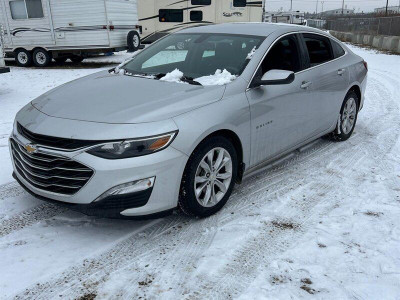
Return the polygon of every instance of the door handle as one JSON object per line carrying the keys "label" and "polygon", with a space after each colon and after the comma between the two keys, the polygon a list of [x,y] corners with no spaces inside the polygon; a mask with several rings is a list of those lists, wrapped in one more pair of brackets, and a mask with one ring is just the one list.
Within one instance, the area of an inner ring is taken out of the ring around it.
{"label": "door handle", "polygon": [[342,75],[345,73],[345,69],[339,69],[337,73],[337,74],[341,76]]}
{"label": "door handle", "polygon": [[312,82],[303,81],[300,87],[303,89],[306,89],[311,86]]}

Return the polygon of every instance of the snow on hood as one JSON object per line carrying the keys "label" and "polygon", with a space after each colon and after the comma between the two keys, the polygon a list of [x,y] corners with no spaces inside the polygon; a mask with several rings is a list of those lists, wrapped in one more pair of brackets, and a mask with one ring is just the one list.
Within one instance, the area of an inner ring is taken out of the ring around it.
{"label": "snow on hood", "polygon": [[215,73],[216,74],[200,77],[194,80],[198,82],[204,86],[220,85],[224,85],[229,83],[237,78],[237,76],[236,75],[232,75],[230,72],[225,69],[222,71],[218,68]]}

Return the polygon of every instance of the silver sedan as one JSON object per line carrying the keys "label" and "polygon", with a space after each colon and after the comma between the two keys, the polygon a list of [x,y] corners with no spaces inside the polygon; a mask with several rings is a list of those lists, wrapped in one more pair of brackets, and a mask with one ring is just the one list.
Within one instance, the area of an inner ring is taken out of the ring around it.
{"label": "silver sedan", "polygon": [[241,182],[244,175],[324,135],[338,141],[345,141],[352,135],[359,111],[363,105],[367,73],[366,62],[329,34],[315,29],[297,26],[260,23],[235,23],[190,28],[168,36],[151,45],[120,66],[76,80],[45,93],[28,104],[17,114],[10,142],[10,149],[16,180],[35,197],[75,209],[87,214],[123,218],[160,216],[178,207],[186,214],[201,217],[212,215],[222,208],[230,196],[234,185]]}

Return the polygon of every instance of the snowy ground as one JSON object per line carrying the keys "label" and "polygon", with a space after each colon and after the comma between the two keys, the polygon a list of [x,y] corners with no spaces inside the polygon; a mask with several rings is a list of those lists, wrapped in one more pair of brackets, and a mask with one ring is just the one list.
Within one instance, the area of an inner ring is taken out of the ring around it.
{"label": "snowy ground", "polygon": [[321,139],[293,154],[281,162],[246,179],[243,184],[237,187],[225,208],[215,216],[201,220],[194,220],[180,215],[144,222],[109,220],[89,217],[40,202],[27,194],[12,180],[7,141],[15,113],[30,100],[51,88],[73,79],[107,67],[107,61],[122,61],[127,55],[93,59],[88,63],[69,68],[53,67],[49,69],[24,69],[13,67],[10,74],[0,76],[0,299],[19,298],[53,299],[61,296],[71,299],[82,297],[104,299],[155,299],[208,299],[212,298],[265,299],[311,298],[322,299],[400,299],[400,57],[352,47],[355,51],[369,62],[369,81],[364,108],[360,114],[354,135],[348,142],[336,143]]}

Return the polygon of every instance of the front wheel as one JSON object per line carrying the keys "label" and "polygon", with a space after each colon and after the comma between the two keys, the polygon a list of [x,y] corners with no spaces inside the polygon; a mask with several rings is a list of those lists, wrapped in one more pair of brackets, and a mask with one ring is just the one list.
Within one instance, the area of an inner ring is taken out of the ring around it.
{"label": "front wheel", "polygon": [[208,139],[201,143],[191,155],[186,166],[182,179],[179,200],[179,206],[185,214],[198,217],[207,217],[217,212],[225,205],[231,194],[237,175],[238,163],[236,150],[230,141],[223,137],[216,136]]}
{"label": "front wheel", "polygon": [[31,52],[24,49],[20,49],[16,51],[15,56],[16,62],[18,66],[23,67],[27,67],[31,65],[32,63],[32,54]]}
{"label": "front wheel", "polygon": [[340,116],[335,131],[331,135],[331,139],[338,141],[344,141],[350,138],[354,130],[356,123],[358,114],[359,104],[359,99],[357,95],[354,91],[350,91],[346,96],[341,108],[340,112]]}

